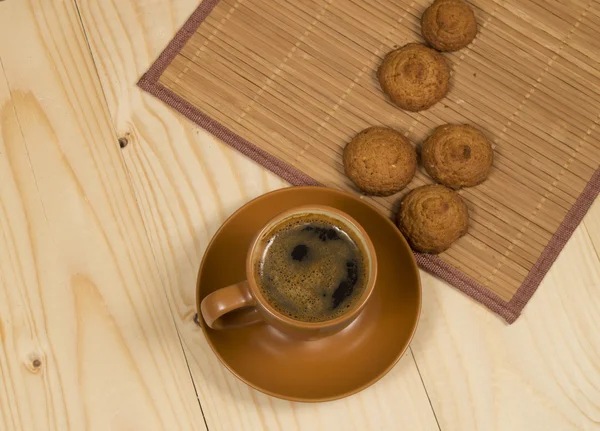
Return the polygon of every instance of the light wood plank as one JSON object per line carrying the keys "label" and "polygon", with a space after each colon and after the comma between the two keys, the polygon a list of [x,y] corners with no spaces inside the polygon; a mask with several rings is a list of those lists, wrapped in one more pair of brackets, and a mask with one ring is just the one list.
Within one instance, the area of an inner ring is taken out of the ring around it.
{"label": "light wood plank", "polygon": [[159,274],[110,121],[74,3],[70,1],[1,1],[0,13],[0,430],[96,430],[206,429]]}
{"label": "light wood plank", "polygon": [[[518,321],[509,327],[485,309],[431,276],[424,274],[424,297],[423,316],[412,347],[442,430],[526,430],[531,431],[598,430],[600,425],[600,334],[597,329],[600,325],[600,263],[585,229],[581,226],[575,233]],[[594,219],[592,213],[586,222]]]}
{"label": "light wood plank", "polygon": [[592,205],[585,218],[583,223],[587,232],[590,237],[595,252],[600,260],[600,198],[597,198],[593,205]]}
{"label": "light wood plank", "polygon": [[128,135],[131,143],[124,151],[125,161],[130,172],[154,250],[167,286],[172,312],[180,333],[210,430],[251,429],[290,430],[371,429],[393,430],[400,429],[438,430],[437,425],[411,355],[404,357],[396,368],[378,384],[364,392],[345,400],[315,405],[284,402],[262,395],[236,380],[215,358],[192,319],[195,313],[195,280],[200,259],[210,237],[229,214],[252,197],[285,185],[282,181],[219,142],[151,97],[143,94],[133,86],[197,5],[196,0],[161,0],[150,2],[127,0],[113,3],[95,0],[79,0],[79,6],[105,92],[113,121],[120,135]]}

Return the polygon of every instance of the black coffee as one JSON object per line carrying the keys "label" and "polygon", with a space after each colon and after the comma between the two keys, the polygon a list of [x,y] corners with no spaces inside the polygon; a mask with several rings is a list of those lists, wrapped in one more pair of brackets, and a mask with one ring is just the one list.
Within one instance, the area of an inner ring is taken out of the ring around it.
{"label": "black coffee", "polygon": [[346,231],[341,223],[324,215],[311,214],[294,218],[284,222],[273,230],[264,241],[264,250],[256,268],[261,291],[267,300],[276,310],[294,319],[309,322],[319,322],[334,319],[349,310],[363,292],[367,276],[367,265],[365,253],[354,238],[354,234]]}

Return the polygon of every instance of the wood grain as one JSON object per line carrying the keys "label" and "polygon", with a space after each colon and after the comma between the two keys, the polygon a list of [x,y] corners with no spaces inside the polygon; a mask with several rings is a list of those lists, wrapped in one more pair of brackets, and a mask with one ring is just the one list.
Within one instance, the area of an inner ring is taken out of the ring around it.
{"label": "wood grain", "polygon": [[169,308],[162,283],[124,166],[74,2],[11,1],[0,5],[0,430],[73,430],[206,429]]}
{"label": "wood grain", "polygon": [[600,259],[600,199],[597,199],[590,209],[584,220],[583,224],[591,240],[593,248],[598,258]]}
{"label": "wood grain", "polygon": [[253,197],[285,185],[282,181],[216,140],[151,97],[143,94],[133,85],[197,5],[195,1],[156,1],[151,4],[130,0],[111,3],[94,0],[80,0],[78,4],[102,83],[105,88],[112,118],[120,135],[128,135],[131,143],[123,153],[168,293],[172,312],[180,335],[210,430],[251,429],[292,430],[297,429],[329,430],[337,426],[341,429],[411,429],[438,430],[437,425],[412,356],[405,356],[390,375],[365,392],[345,400],[318,405],[292,403],[273,399],[256,392],[234,378],[216,359],[193,320],[195,312],[195,279],[202,254],[211,236],[229,214]]}
{"label": "wood grain", "polygon": [[[380,383],[348,399],[316,405],[285,402],[264,396],[239,382],[216,360],[193,321],[195,306],[194,289],[197,266],[211,235],[231,212],[251,198],[285,184],[135,88],[134,83],[193,10],[197,0],[121,0],[78,0],[81,24],[73,1],[0,1],[0,430],[206,429],[192,382],[195,384],[210,430],[296,430],[365,429],[543,431],[600,429],[599,304],[600,272],[600,200],[596,203],[569,243],[519,321],[510,328],[475,302],[424,273],[423,317],[410,352]],[[97,80],[82,28],[86,31],[102,88]],[[569,19],[569,4],[553,3]],[[120,151],[117,138],[127,139],[128,145]],[[436,412],[434,418],[423,382]]]}
{"label": "wood grain", "polygon": [[[594,248],[600,238],[600,231],[594,231],[593,242],[582,225],[569,241],[520,319],[509,328],[484,309],[428,275],[424,274],[424,301],[422,318],[412,348],[442,430],[600,430],[600,335],[596,329],[600,323],[600,262]],[[596,226],[600,216],[600,207],[596,203],[583,224]]]}

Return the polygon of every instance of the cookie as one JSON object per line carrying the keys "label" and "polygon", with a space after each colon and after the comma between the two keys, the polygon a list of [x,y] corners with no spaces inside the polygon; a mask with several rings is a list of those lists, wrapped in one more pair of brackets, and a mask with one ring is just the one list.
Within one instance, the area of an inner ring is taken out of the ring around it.
{"label": "cookie", "polygon": [[426,185],[413,190],[405,196],[401,203],[397,219],[398,227],[415,250],[426,253],[439,253],[445,251],[459,238],[467,233],[469,220],[469,213],[466,205],[458,193],[441,185]]}
{"label": "cookie", "polygon": [[417,163],[417,156],[415,148],[402,134],[392,129],[384,127],[371,127],[357,134],[346,146],[343,153],[343,162],[346,175],[359,189],[368,194],[379,196],[389,196],[399,191],[409,183],[415,174]]}
{"label": "cookie", "polygon": [[424,110],[432,106],[447,94],[449,86],[450,69],[444,57],[434,50],[418,43],[411,43],[387,54],[379,68],[377,74],[382,89],[396,105],[405,110],[412,111],[419,111]]}
{"label": "cookie", "polygon": [[455,189],[477,185],[484,181],[488,176],[493,160],[493,150],[491,145],[484,135],[474,127],[467,125],[451,125],[447,124],[436,128],[432,135],[427,138],[421,147],[421,159],[423,166],[429,175],[437,182]]}
{"label": "cookie", "polygon": [[431,46],[440,51],[455,51],[465,47],[472,42],[477,33],[477,25],[474,13],[469,5],[464,0],[435,0],[433,4],[423,13],[421,21],[421,29],[423,37]]}

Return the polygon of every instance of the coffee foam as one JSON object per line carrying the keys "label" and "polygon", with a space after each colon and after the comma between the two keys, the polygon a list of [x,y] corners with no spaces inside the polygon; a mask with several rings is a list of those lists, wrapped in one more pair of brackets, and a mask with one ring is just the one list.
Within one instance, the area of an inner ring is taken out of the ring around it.
{"label": "coffee foam", "polygon": [[[362,295],[366,283],[368,263],[361,242],[357,240],[355,233],[340,222],[324,215],[311,214],[303,216],[298,216],[283,222],[270,231],[260,245],[262,252],[255,266],[256,275],[261,292],[265,298],[277,311],[294,319],[309,322],[319,322],[334,319],[342,315],[352,307]],[[352,294],[346,295],[349,290]]]}

